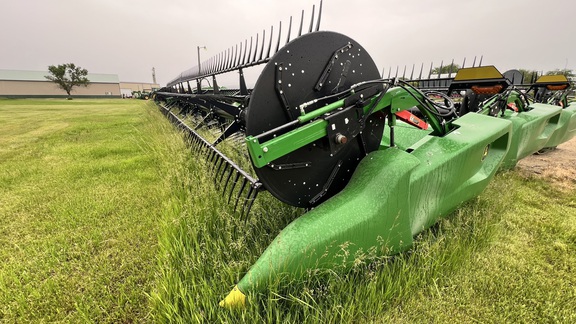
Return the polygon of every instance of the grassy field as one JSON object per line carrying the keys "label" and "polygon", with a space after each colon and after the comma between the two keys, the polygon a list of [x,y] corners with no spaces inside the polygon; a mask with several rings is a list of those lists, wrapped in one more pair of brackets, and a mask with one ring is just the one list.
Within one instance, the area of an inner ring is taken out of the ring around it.
{"label": "grassy field", "polygon": [[513,171],[500,173],[484,193],[438,223],[432,230],[423,232],[411,252],[359,262],[354,269],[318,273],[301,281],[272,283],[270,291],[248,297],[251,301],[245,310],[228,311],[218,307],[218,301],[224,297],[276,235],[299,211],[285,206],[265,194],[259,197],[250,217],[246,222],[233,215],[231,208],[215,190],[209,174],[210,166],[187,150],[181,138],[150,102],[131,100],[0,100],[0,258],[0,321],[15,322],[171,322],[190,323],[285,322],[289,323],[386,322],[547,322],[576,323],[576,190],[561,189],[546,181]]}
{"label": "grassy field", "polygon": [[0,100],[0,259],[0,321],[37,322],[126,322],[151,320],[148,294],[153,287],[158,249],[158,225],[162,212],[162,202],[170,190],[157,184],[162,181],[159,169],[163,163],[149,146],[151,140],[165,141],[164,134],[154,131],[154,124],[160,117],[150,117],[150,108],[143,101],[101,100]]}

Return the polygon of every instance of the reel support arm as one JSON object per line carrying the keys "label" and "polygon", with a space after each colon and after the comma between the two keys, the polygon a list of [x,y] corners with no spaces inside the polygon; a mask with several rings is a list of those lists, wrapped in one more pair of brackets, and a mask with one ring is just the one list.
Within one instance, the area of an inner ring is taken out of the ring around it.
{"label": "reel support arm", "polygon": [[[328,128],[330,124],[328,117],[338,112],[349,109],[354,109],[356,104],[346,107],[346,98],[335,101],[325,106],[306,113],[301,109],[302,115],[293,121],[285,124],[265,133],[255,136],[249,136],[245,139],[249,153],[255,167],[261,168],[273,162],[277,159],[317,140],[328,136]],[[384,111],[390,114],[394,114],[411,108],[415,106],[424,114],[430,123],[435,133],[441,136],[446,134],[450,128],[445,125],[431,112],[426,99],[422,93],[415,89],[396,87],[387,90],[382,97],[379,93],[369,98],[361,98],[370,102],[362,108],[363,115],[358,117],[359,121],[369,114]],[[276,134],[289,129],[293,129],[268,140],[260,142],[271,134]],[[395,118],[391,121],[394,125]]]}

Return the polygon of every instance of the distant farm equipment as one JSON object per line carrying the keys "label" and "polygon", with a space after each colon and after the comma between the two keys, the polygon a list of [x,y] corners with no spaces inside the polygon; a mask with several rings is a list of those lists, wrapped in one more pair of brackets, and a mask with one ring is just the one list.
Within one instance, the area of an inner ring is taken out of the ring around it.
{"label": "distant farm equipment", "polygon": [[[350,261],[339,253],[345,244],[349,254],[376,249],[380,253],[395,254],[410,248],[414,237],[466,201],[482,192],[499,169],[513,167],[518,160],[545,148],[553,147],[576,136],[576,105],[568,103],[567,96],[572,83],[564,76],[546,76],[524,83],[515,71],[502,73],[493,66],[464,67],[444,77],[417,77],[381,76],[374,61],[363,47],[352,39],[339,33],[319,30],[322,7],[322,2],[316,16],[313,12],[306,32],[302,13],[297,38],[291,39],[292,20],[283,36],[281,23],[276,37],[273,31],[237,44],[197,66],[183,72],[155,94],[155,99],[165,115],[185,132],[196,153],[214,164],[214,177],[224,193],[245,218],[259,192],[265,190],[284,203],[309,210],[285,228],[221,303],[226,308],[245,303],[245,293],[266,288],[269,280],[282,274],[297,278],[312,269],[333,267]],[[236,139],[239,147],[246,147],[252,165],[242,166],[219,150],[219,144],[228,139]],[[239,86],[235,89],[220,89],[215,76],[230,71],[239,71]],[[243,70],[256,65],[265,65],[253,89],[246,87]],[[202,89],[199,81],[205,78],[212,78],[212,89]],[[214,138],[207,138],[199,131],[204,128],[218,131]],[[196,125],[185,124],[183,116],[195,116]],[[459,103],[452,100],[455,95],[463,98]]]}
{"label": "distant farm equipment", "polygon": [[151,98],[151,92],[143,91],[132,91],[132,97],[136,99],[140,99],[147,100]]}

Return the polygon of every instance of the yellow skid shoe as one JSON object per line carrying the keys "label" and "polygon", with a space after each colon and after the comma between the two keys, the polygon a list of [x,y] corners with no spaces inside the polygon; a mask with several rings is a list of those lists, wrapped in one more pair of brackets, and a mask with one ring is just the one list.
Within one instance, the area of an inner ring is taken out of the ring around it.
{"label": "yellow skid shoe", "polygon": [[241,292],[237,286],[236,285],[233,289],[219,304],[222,307],[231,309],[232,308],[243,308],[245,305],[246,296]]}

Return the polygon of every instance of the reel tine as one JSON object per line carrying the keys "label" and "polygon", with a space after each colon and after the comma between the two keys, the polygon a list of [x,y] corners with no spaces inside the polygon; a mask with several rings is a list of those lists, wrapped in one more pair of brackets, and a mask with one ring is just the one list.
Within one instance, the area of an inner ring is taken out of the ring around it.
{"label": "reel tine", "polygon": [[282,21],[280,21],[279,24],[278,37],[276,47],[274,53],[277,53],[279,49],[281,37],[282,25]]}
{"label": "reel tine", "polygon": [[[259,190],[259,188],[257,187],[251,186],[247,198],[245,202],[242,210],[242,214],[241,214],[244,221],[247,221],[250,211],[258,194]],[[248,207],[245,209],[243,208]]]}
{"label": "reel tine", "polygon": [[262,45],[260,52],[260,54],[258,60],[259,61],[261,61],[263,58],[265,43],[266,36],[265,29],[263,30]]}
{"label": "reel tine", "polygon": [[245,39],[244,46],[244,50],[241,66],[243,66],[246,62],[246,56],[248,48],[247,43],[247,39]]}
{"label": "reel tine", "polygon": [[230,65],[230,49],[228,48],[224,50],[224,66],[222,68],[223,72],[224,71],[228,70],[228,66]]}
{"label": "reel tine", "polygon": [[191,151],[194,153],[200,146],[200,144],[195,136],[193,136],[190,132],[186,132],[187,138],[190,143],[191,147]]}
{"label": "reel tine", "polygon": [[218,156],[216,152],[214,151],[209,151],[209,158],[210,156],[209,160],[210,164],[211,164],[215,165],[217,161]]}
{"label": "reel tine", "polygon": [[242,220],[246,220],[248,218],[243,216],[246,214],[244,214],[247,204],[250,208],[251,206],[250,201],[250,197],[251,197],[254,190],[255,189],[251,186],[249,186],[248,193],[244,201],[240,215]]}
{"label": "reel tine", "polygon": [[304,10],[302,10],[301,15],[300,25],[298,35],[299,38],[302,34],[303,23],[304,17]]}
{"label": "reel tine", "polygon": [[234,56],[232,66],[233,68],[237,66],[238,52],[238,44],[236,44],[235,47]]}
{"label": "reel tine", "polygon": [[196,149],[194,150],[196,154],[201,155],[205,154],[204,153],[204,150],[205,146],[204,146],[202,141],[200,139],[196,138],[195,140],[196,144]]}
{"label": "reel tine", "polygon": [[216,158],[216,163],[213,168],[211,174],[212,172],[212,177],[214,181],[214,185],[216,186],[216,189],[218,189],[218,182],[216,179],[220,173],[220,169],[222,166],[222,159],[219,157]]}
{"label": "reel tine", "polygon": [[220,175],[220,178],[218,180],[219,183],[221,183],[224,177],[228,170],[228,169],[232,168],[224,161],[224,167],[222,171],[219,175]]}
{"label": "reel tine", "polygon": [[292,15],[291,17],[290,15],[289,24],[287,35],[286,43],[287,45],[290,41],[291,32],[292,22]]}
{"label": "reel tine", "polygon": [[226,190],[228,187],[228,185],[232,176],[234,173],[239,174],[232,168],[231,168],[225,183],[224,187],[222,191],[223,196],[225,196],[226,192]]}
{"label": "reel tine", "polygon": [[[233,168],[232,166],[227,163],[225,163],[225,165],[224,169],[221,174],[219,181],[219,184],[222,188],[222,194],[223,198],[225,196],[225,192],[227,185],[227,180],[228,182],[230,178],[234,169]],[[223,181],[226,176],[226,182],[223,182]],[[223,187],[222,185],[223,183]]]}
{"label": "reel tine", "polygon": [[224,49],[221,53],[221,61],[219,69],[221,70],[225,70],[226,68],[227,55],[227,51],[225,50]]}
{"label": "reel tine", "polygon": [[321,18],[322,12],[322,0],[321,0],[319,6],[318,15],[317,24],[315,30],[315,31],[319,31],[320,27]]}
{"label": "reel tine", "polygon": [[239,190],[238,195],[236,198],[236,200],[234,208],[234,212],[236,212],[238,203],[239,200],[241,195],[245,188],[248,181],[245,177],[242,182],[242,184]]}
{"label": "reel tine", "polygon": [[222,166],[225,164],[223,159],[219,156],[218,155],[215,167],[214,177],[214,181],[218,187],[218,183],[217,178],[221,171]]}
{"label": "reel tine", "polygon": [[438,73],[438,74],[437,78],[440,79],[442,68],[443,70],[443,61],[442,59],[440,66]]}
{"label": "reel tine", "polygon": [[273,24],[271,27],[269,39],[269,43],[266,56],[265,57],[266,59],[270,57],[271,50],[272,46],[273,32]]}
{"label": "reel tine", "polygon": [[226,65],[226,52],[225,50],[221,52],[221,60],[219,68],[219,70],[224,70]]}
{"label": "reel tine", "polygon": [[240,177],[240,173],[238,172],[236,172],[236,176],[234,180],[228,196],[228,201],[226,202],[230,203],[230,200],[236,186]]}
{"label": "reel tine", "polygon": [[308,33],[311,33],[313,29],[315,12],[315,5],[313,5],[312,10],[311,19]]}
{"label": "reel tine", "polygon": [[254,50],[254,55],[250,63],[252,63],[256,62],[257,53],[258,49],[259,41],[259,34],[256,35],[256,40]]}
{"label": "reel tine", "polygon": [[230,52],[230,48],[229,47],[226,51],[226,63],[224,69],[224,70],[228,70],[230,66],[231,58]]}
{"label": "reel tine", "polygon": [[479,67],[482,66],[483,55],[481,55],[479,63]]}
{"label": "reel tine", "polygon": [[244,42],[240,42],[239,45],[239,52],[238,59],[236,67],[238,68],[242,66],[245,55],[246,45],[246,41]]}
{"label": "reel tine", "polygon": [[421,80],[422,76],[423,68],[424,63],[422,61],[421,67],[420,74],[419,72],[418,80]]}
{"label": "reel tine", "polygon": [[240,66],[242,63],[242,51],[243,47],[242,46],[242,42],[239,43],[240,46],[238,58],[238,61],[236,63],[236,67]]}
{"label": "reel tine", "polygon": [[249,49],[250,48],[248,53],[247,60],[245,63],[246,65],[252,63],[250,62],[250,58],[252,55],[253,40],[253,36],[251,36],[250,39],[250,45]]}

